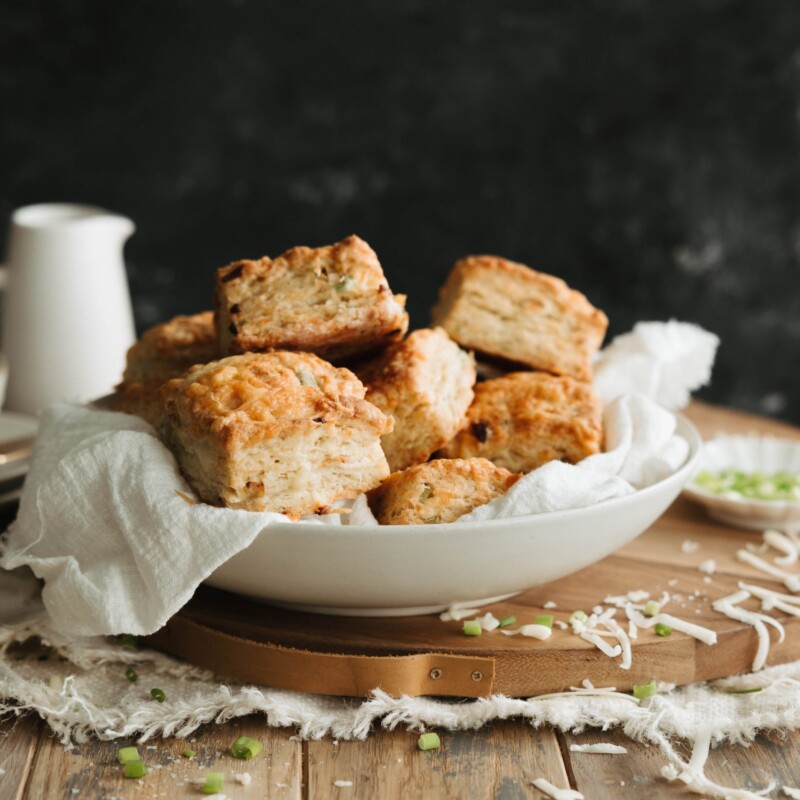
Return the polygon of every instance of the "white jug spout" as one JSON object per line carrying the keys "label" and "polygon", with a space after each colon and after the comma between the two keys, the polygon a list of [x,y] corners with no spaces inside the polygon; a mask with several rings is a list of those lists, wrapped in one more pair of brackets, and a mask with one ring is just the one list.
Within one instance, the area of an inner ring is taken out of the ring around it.
{"label": "white jug spout", "polygon": [[109,234],[115,237],[121,247],[135,231],[135,225],[132,220],[126,217],[108,212],[95,218],[93,222],[107,230]]}

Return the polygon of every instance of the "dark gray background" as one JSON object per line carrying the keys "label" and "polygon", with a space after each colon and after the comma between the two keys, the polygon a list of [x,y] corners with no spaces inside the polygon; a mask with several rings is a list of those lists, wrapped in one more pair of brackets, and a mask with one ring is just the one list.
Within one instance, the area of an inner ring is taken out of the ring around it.
{"label": "dark gray background", "polygon": [[636,320],[676,318],[698,322],[723,338],[713,382],[703,397],[800,421],[800,3],[794,1],[650,0],[480,2],[420,0],[390,2],[91,2],[5,3],[0,7],[0,215],[26,203],[57,200],[91,202],[127,214],[139,225],[126,252],[139,329],[175,314],[210,308],[213,270],[237,258],[276,254],[295,244],[321,245],[357,232],[377,249],[394,290],[409,293],[413,327],[425,326],[438,287],[456,258],[468,253],[495,252],[563,277],[609,314],[612,334],[626,331]]}

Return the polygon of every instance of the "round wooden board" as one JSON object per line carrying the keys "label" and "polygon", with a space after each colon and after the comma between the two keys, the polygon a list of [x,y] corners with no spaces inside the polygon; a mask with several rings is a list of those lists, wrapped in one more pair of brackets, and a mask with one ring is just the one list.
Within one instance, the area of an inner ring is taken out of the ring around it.
{"label": "round wooden board", "polygon": [[[736,591],[742,578],[779,591],[786,589],[735,558],[736,551],[748,542],[760,543],[760,534],[724,527],[687,500],[679,499],[657,523],[628,546],[597,564],[552,583],[537,587],[506,601],[483,608],[499,618],[513,614],[522,625],[546,613],[564,621],[575,608],[589,611],[606,597],[641,588],[657,599],[665,590],[673,596],[668,612],[717,631],[718,643],[710,647],[677,632],[664,639],[645,629],[633,643],[633,666],[629,671],[569,631],[556,628],[548,641],[506,636],[497,631],[476,637],[463,636],[460,622],[442,622],[437,615],[399,618],[348,618],[314,615],[274,608],[258,601],[202,586],[190,603],[149,640],[153,646],[228,677],[269,686],[334,695],[365,696],[377,687],[391,694],[479,697],[497,693],[521,697],[564,690],[588,678],[597,685],[628,689],[652,678],[682,684],[749,672],[758,642],[753,628],[716,613],[710,608],[713,600]],[[696,403],[687,412],[707,439],[721,431],[732,433],[767,433],[800,439],[800,430],[775,421]],[[773,638],[769,665],[800,659],[800,618],[773,613],[786,627],[786,640],[779,645]],[[709,558],[715,561],[718,569],[710,579],[696,568]],[[687,538],[700,546],[691,553],[683,553],[682,544]],[[498,553],[498,558],[513,558],[513,554]]]}

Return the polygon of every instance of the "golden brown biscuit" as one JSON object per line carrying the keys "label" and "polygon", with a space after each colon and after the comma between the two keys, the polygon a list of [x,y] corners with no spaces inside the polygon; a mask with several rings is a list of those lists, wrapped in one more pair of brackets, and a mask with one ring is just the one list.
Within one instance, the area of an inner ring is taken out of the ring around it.
{"label": "golden brown biscuit", "polygon": [[138,416],[153,426],[157,430],[161,429],[162,411],[159,399],[159,391],[162,384],[158,382],[136,382],[121,386],[111,401],[113,410]]}
{"label": "golden brown biscuit", "polygon": [[373,362],[358,370],[358,375],[367,387],[367,399],[394,419],[394,430],[382,437],[382,445],[392,472],[429,460],[431,454],[450,440],[460,428],[473,397],[472,387],[476,378],[473,358],[455,344],[441,328],[416,330],[403,341],[392,345]]}
{"label": "golden brown biscuit", "polygon": [[526,473],[553,459],[574,463],[600,451],[602,439],[602,405],[589,384],[540,372],[518,372],[477,384],[475,388],[475,398],[467,414],[467,424],[439,453],[446,458],[483,457],[509,470]]}
{"label": "golden brown biscuit", "polygon": [[126,367],[121,388],[134,383],[154,383],[158,385],[185,372],[189,367],[211,361],[219,356],[212,311],[206,311],[189,316],[177,316],[167,322],[152,327],[128,350]]}
{"label": "golden brown biscuit", "polygon": [[453,522],[463,515],[505,493],[520,477],[481,458],[463,459],[440,459],[415,466],[400,472],[394,472],[379,487],[368,493],[369,505],[379,523],[387,525],[412,524],[425,524]]}
{"label": "golden brown biscuit", "polygon": [[441,325],[456,342],[479,353],[560,375],[568,375],[579,380],[592,380],[591,359],[602,343],[608,322],[603,312],[593,307],[584,295],[571,289],[561,279],[535,271],[524,265],[493,256],[471,256],[457,262],[440,292],[440,298],[433,311],[433,324]]}
{"label": "golden brown biscuit", "polygon": [[278,351],[266,354],[252,354],[230,357],[190,370],[185,376],[168,381],[160,390],[164,413],[162,437],[175,455],[187,480],[201,499],[210,504],[249,510],[282,512],[294,518],[321,511],[337,500],[355,497],[378,484],[390,472],[379,439],[392,428],[392,421],[364,398],[365,388],[350,370],[336,368],[312,354]]}
{"label": "golden brown biscuit", "polygon": [[216,320],[221,351],[226,354],[284,349],[312,352],[327,359],[344,360],[377,350],[403,336],[408,327],[408,316],[404,309],[405,295],[392,295],[376,255],[366,242],[354,235],[336,244],[320,248],[296,247],[274,259],[242,260],[218,270],[216,278]]}

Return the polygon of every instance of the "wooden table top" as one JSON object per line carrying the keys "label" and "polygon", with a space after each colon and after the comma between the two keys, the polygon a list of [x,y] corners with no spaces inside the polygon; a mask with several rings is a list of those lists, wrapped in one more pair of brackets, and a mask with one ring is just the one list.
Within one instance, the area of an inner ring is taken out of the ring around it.
{"label": "wooden table top", "polygon": [[[0,799],[5,800],[39,800],[43,798],[91,799],[194,798],[202,796],[190,781],[211,769],[226,772],[225,796],[231,800],[254,798],[501,798],[505,800],[543,797],[531,783],[542,776],[557,786],[580,790],[588,800],[660,799],[697,797],[660,777],[664,760],[657,748],[636,744],[620,733],[591,731],[577,736],[536,729],[521,721],[496,722],[472,733],[441,731],[442,747],[439,751],[420,752],[416,746],[417,734],[401,729],[390,732],[378,729],[365,741],[293,741],[294,730],[269,728],[262,717],[251,716],[199,729],[189,740],[157,739],[138,747],[150,766],[161,764],[141,780],[123,780],[116,758],[118,748],[135,742],[92,742],[66,751],[39,718],[30,716],[0,722]],[[752,747],[727,746],[713,750],[706,767],[708,777],[725,785],[759,790],[774,779],[779,786],[800,784],[800,732],[781,739],[760,737]],[[707,439],[716,432],[757,432],[800,437],[797,429],[774,421],[697,403],[687,411]],[[226,754],[231,743],[242,734],[261,740],[265,750],[250,762],[236,761]],[[604,741],[624,745],[628,755],[612,756],[572,753],[569,745]],[[234,772],[246,772],[253,778],[248,787],[231,780]],[[178,756],[187,745],[199,753],[191,762]],[[686,507],[685,513],[696,513],[699,526],[708,526],[702,511]],[[733,560],[718,567],[733,576],[738,568]],[[641,549],[646,540],[641,538],[627,547]],[[336,787],[335,781],[351,781],[351,786]],[[759,534],[738,534],[756,542]]]}

